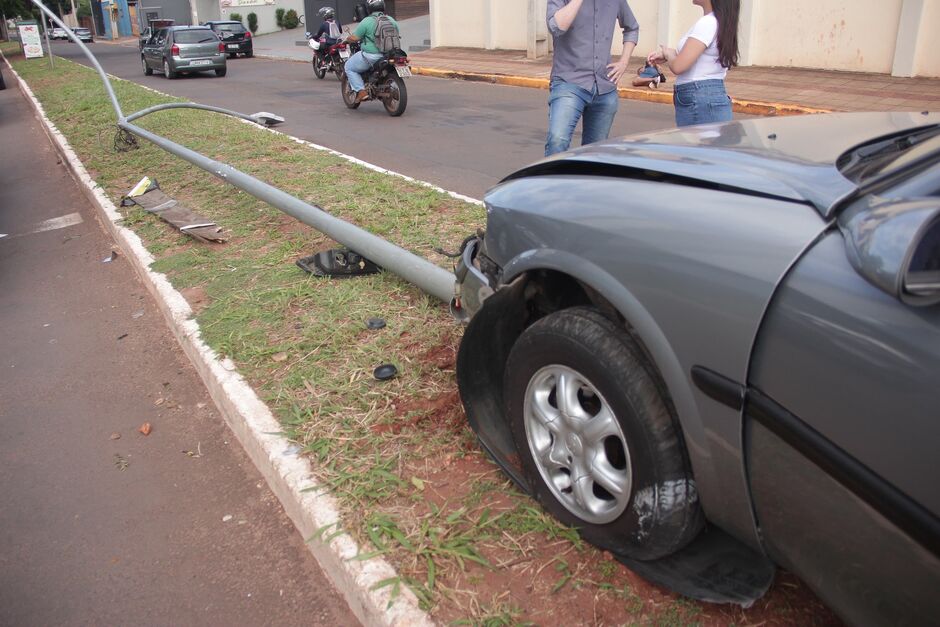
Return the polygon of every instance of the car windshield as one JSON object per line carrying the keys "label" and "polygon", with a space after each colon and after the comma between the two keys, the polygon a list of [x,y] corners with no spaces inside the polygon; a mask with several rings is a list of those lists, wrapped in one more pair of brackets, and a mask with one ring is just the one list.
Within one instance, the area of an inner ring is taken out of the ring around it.
{"label": "car windshield", "polygon": [[223,32],[244,33],[246,29],[242,24],[238,23],[225,23],[221,24],[215,24],[212,29]]}
{"label": "car windshield", "polygon": [[844,176],[854,182],[860,184],[874,177],[878,177],[896,172],[911,164],[931,155],[937,156],[940,151],[940,125],[933,125],[908,130],[903,133],[880,138],[856,147],[841,155],[837,161],[837,167]]}
{"label": "car windshield", "polygon": [[175,43],[182,44],[189,44],[206,43],[219,40],[212,31],[208,29],[199,29],[195,30],[177,31],[174,36]]}

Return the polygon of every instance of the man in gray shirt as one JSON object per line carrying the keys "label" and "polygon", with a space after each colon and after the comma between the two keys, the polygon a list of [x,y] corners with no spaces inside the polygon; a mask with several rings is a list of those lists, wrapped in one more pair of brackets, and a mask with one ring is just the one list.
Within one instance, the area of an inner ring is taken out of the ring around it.
{"label": "man in gray shirt", "polygon": [[[630,56],[638,42],[639,26],[626,0],[548,0],[547,17],[548,27],[553,37],[554,53],[549,102],[549,126],[545,149],[545,156],[568,150],[575,127],[582,118],[582,145],[607,139],[619,102],[616,85],[627,68]],[[615,22],[619,21],[623,34],[623,53],[618,61],[610,64],[610,53]]]}

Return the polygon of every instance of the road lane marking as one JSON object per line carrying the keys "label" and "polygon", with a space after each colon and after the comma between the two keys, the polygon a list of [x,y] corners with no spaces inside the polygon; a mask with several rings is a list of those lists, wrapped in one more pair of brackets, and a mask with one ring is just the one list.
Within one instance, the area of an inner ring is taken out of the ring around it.
{"label": "road lane marking", "polygon": [[46,220],[39,223],[31,230],[26,234],[32,234],[65,228],[79,224],[83,222],[81,215],[76,212],[59,217]]}

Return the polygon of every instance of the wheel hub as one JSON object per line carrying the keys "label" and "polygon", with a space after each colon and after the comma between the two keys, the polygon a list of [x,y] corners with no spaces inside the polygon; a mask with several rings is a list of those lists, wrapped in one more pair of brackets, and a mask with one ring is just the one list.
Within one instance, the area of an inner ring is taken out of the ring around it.
{"label": "wheel hub", "polygon": [[604,524],[613,521],[623,513],[630,501],[632,478],[629,449],[621,425],[607,402],[588,379],[567,365],[549,365],[535,373],[527,386],[524,407],[524,422],[528,444],[535,464],[546,485],[556,499],[575,516],[589,523]]}

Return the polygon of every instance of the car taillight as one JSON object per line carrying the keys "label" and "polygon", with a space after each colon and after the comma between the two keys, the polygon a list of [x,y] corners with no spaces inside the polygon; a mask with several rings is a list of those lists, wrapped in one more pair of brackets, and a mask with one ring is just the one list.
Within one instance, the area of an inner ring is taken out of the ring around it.
{"label": "car taillight", "polygon": [[244,37],[244,39],[251,39],[251,35],[252,36],[250,31],[246,31]]}
{"label": "car taillight", "polygon": [[180,49],[178,45],[174,44],[171,48],[171,54],[174,56],[179,56],[180,52]]}
{"label": "car taillight", "polygon": [[220,42],[218,45],[218,50],[220,53],[225,52],[225,44]]}

